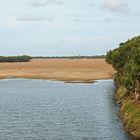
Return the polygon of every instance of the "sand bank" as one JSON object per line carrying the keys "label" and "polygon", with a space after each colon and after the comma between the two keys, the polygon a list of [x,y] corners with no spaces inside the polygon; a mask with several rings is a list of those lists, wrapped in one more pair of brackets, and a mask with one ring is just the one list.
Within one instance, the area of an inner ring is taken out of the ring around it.
{"label": "sand bank", "polygon": [[94,80],[105,79],[112,79],[114,75],[115,72],[111,65],[108,65],[105,61],[104,59],[44,59],[46,60],[38,59],[34,59],[29,62],[19,63],[0,63],[0,78],[2,79],[15,78],[24,78],[37,79],[56,80],[68,82],[79,82],[90,83],[94,81]]}

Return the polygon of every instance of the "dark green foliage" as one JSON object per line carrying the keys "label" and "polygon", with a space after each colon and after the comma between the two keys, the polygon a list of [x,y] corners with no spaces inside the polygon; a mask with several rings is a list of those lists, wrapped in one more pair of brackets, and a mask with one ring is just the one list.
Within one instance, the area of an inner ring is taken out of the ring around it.
{"label": "dark green foliage", "polygon": [[26,55],[22,55],[24,56],[10,56],[6,57],[4,56],[0,56],[0,62],[26,62],[30,61],[31,57]]}
{"label": "dark green foliage", "polygon": [[117,103],[121,103],[120,116],[123,120],[125,125],[126,130],[134,136],[140,138],[140,108],[138,104],[140,100],[140,36],[127,40],[129,41],[122,43],[121,42],[119,48],[113,50],[108,52],[106,57],[106,61],[110,64],[112,64],[114,68],[115,68],[117,72],[114,79],[116,83],[117,87],[117,89],[115,99],[119,102]]}
{"label": "dark green foliage", "polygon": [[116,78],[114,79],[117,79],[116,82],[130,90],[134,90],[135,87],[137,82],[136,82],[138,74],[140,71],[140,36],[127,40],[129,41],[122,43],[121,42],[119,48],[113,50],[108,52],[106,57],[106,61],[114,67],[117,71]]}

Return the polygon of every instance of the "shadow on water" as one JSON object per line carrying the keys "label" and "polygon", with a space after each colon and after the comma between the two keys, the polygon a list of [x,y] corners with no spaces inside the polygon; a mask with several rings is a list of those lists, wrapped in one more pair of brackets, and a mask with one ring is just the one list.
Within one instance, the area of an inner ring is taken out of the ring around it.
{"label": "shadow on water", "polygon": [[115,88],[112,80],[100,80],[92,84],[77,84],[58,82],[39,80],[14,79],[16,80],[1,80],[0,83],[0,123],[0,139],[3,140],[7,139],[8,140],[14,139],[15,140],[80,140],[133,140],[123,129],[122,124],[117,116],[118,110],[117,104],[113,101],[114,91]]}

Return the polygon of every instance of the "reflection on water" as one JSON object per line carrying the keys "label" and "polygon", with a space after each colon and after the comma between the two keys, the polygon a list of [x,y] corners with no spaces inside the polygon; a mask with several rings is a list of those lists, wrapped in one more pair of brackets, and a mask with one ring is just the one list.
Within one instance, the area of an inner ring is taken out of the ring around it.
{"label": "reflection on water", "polygon": [[112,80],[102,80],[97,82],[93,84],[68,84],[60,82],[56,82],[40,80],[30,80],[16,79],[14,80],[1,80],[0,83],[0,140],[131,140],[131,138],[124,132],[123,127],[119,120],[117,116],[118,109],[117,105],[113,101],[114,88]]}

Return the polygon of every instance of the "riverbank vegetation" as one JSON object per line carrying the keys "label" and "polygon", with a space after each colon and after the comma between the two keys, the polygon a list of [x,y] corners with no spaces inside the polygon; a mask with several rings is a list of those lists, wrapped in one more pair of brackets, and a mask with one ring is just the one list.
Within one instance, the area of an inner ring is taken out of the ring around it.
{"label": "riverbank vegetation", "polygon": [[136,37],[135,37],[123,43],[120,43],[120,46],[117,48],[108,52],[106,57],[106,61],[110,64],[112,64],[112,65],[117,72],[115,76],[115,83],[117,87],[117,90],[115,98],[117,102],[121,104],[120,115],[121,118],[123,119],[126,130],[132,134],[133,135],[140,138],[140,36]]}
{"label": "riverbank vegetation", "polygon": [[31,58],[30,56],[24,55],[22,56],[0,56],[0,62],[29,62]]}

